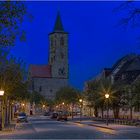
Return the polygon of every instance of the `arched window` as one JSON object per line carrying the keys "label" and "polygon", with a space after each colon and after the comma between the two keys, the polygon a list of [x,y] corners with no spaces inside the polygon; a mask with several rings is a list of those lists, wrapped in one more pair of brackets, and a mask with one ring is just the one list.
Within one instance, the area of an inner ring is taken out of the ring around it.
{"label": "arched window", "polygon": [[63,46],[64,46],[64,38],[62,36],[60,39],[60,45]]}
{"label": "arched window", "polygon": [[57,44],[56,39],[55,41],[55,47]]}
{"label": "arched window", "polygon": [[51,46],[53,46],[53,39],[51,39]]}

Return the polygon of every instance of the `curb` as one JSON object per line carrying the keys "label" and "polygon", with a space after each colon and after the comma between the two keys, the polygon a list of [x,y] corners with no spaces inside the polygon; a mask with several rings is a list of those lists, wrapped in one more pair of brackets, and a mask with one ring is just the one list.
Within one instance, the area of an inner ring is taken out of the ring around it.
{"label": "curb", "polygon": [[91,124],[86,124],[79,122],[73,122],[76,123],[87,125],[97,127],[108,129],[112,130],[116,130],[112,128],[99,125]]}

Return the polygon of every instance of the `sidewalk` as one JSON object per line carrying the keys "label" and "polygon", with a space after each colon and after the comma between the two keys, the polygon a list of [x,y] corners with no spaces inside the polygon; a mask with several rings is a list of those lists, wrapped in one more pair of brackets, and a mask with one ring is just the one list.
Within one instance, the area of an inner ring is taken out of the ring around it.
{"label": "sidewalk", "polygon": [[80,120],[76,121],[74,120],[71,122],[83,124],[96,127],[105,128],[106,129],[117,130],[121,131],[119,130],[131,130],[129,131],[133,130],[134,131],[135,130],[139,132],[140,134],[140,127],[133,126],[123,125],[115,124],[111,123],[107,126],[105,123],[96,121],[88,120],[84,120],[82,117],[82,121],[78,121]]}
{"label": "sidewalk", "polygon": [[2,131],[0,131],[0,134],[6,132],[10,132],[15,130],[16,122],[16,120],[12,120],[10,124],[6,126],[5,125],[5,129],[4,127]]}

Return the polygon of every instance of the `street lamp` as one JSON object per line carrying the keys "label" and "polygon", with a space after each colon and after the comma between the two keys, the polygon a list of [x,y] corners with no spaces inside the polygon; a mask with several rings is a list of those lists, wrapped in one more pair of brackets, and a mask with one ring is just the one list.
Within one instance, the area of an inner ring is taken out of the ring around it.
{"label": "street lamp", "polygon": [[63,101],[62,105],[66,104],[64,103]]}
{"label": "street lamp", "polygon": [[81,122],[82,112],[82,104],[83,100],[81,99],[79,99],[80,105],[80,120]]}
{"label": "street lamp", "polygon": [[3,126],[3,105],[2,98],[4,95],[4,91],[2,90],[0,90],[0,130],[2,130]]}
{"label": "street lamp", "polygon": [[107,118],[106,123],[108,126],[109,113],[109,94],[107,93],[106,92],[105,97],[107,100]]}

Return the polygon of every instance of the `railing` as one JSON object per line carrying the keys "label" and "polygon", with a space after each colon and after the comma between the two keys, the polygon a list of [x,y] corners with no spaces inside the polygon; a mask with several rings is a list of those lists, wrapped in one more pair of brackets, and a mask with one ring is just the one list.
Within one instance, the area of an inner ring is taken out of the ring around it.
{"label": "railing", "polygon": [[[111,118],[107,121],[109,121],[109,123],[123,125],[127,125],[136,126],[140,126],[140,120],[136,120],[124,119],[117,119]],[[105,123],[106,122],[106,118],[97,118],[93,117],[92,119],[93,121],[97,121]]]}

